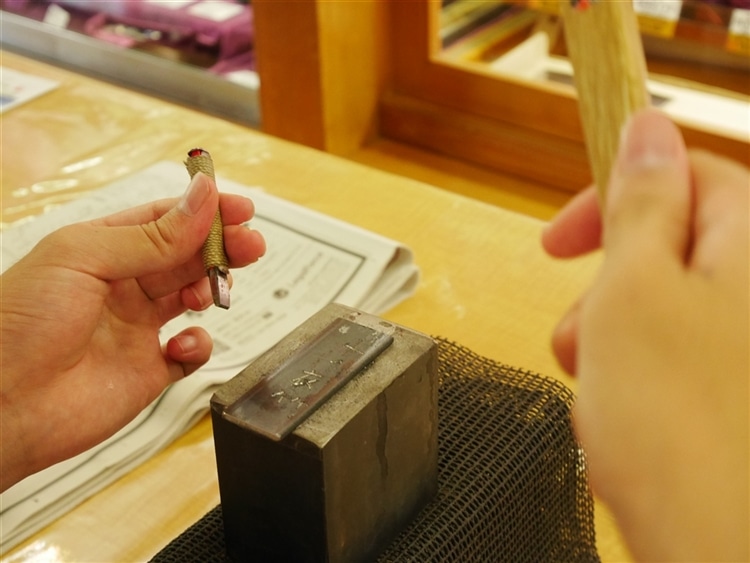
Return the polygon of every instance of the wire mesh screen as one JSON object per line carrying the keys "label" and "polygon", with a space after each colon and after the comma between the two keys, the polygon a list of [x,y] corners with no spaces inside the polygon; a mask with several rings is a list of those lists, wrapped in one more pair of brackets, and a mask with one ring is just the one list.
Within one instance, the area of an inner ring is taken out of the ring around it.
{"label": "wire mesh screen", "polygon": [[570,414],[574,395],[564,386],[554,380],[488,360],[457,344],[439,339],[439,439],[438,496],[386,550],[379,560],[385,562],[459,561],[596,561],[592,498],[588,488],[584,457],[573,435]]}
{"label": "wire mesh screen", "polygon": [[[568,388],[554,380],[484,358],[461,346],[437,337],[439,358],[438,424],[439,438],[438,495],[383,552],[379,559],[380,563],[524,561],[598,561],[595,538],[592,497],[589,490],[584,456],[574,437],[570,415],[574,397]],[[207,563],[226,561],[220,505],[177,538],[153,559],[154,563],[201,561]]]}

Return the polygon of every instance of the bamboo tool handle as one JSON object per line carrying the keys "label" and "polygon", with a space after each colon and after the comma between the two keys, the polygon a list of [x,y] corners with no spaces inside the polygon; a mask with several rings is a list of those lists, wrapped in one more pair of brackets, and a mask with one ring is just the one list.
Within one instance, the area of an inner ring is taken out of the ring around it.
{"label": "bamboo tool handle", "polygon": [[636,16],[630,0],[605,0],[577,1],[561,0],[561,8],[569,57],[572,63],[586,145],[594,179],[601,199],[604,198],[613,162],[617,153],[622,127],[633,112],[649,105],[650,97],[646,87],[647,73],[644,53]]}

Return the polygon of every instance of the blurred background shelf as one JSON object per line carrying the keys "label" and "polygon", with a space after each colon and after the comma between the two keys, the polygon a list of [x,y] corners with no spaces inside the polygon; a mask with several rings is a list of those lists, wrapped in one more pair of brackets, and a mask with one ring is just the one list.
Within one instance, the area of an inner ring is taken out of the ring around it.
{"label": "blurred background shelf", "polygon": [[[217,20],[176,11],[178,6],[185,10],[199,2],[161,3],[133,1],[123,2],[98,2],[94,0],[65,0],[54,2],[43,0],[4,0],[0,14],[0,36],[3,48],[50,62],[239,122],[254,126],[260,125],[258,83],[252,41],[252,20],[250,7],[243,3],[225,3],[239,11]],[[136,7],[145,9],[135,13]]]}

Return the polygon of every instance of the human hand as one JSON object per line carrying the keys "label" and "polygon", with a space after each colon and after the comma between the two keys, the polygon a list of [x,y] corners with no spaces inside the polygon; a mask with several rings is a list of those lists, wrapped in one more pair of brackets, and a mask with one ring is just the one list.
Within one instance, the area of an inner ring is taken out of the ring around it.
{"label": "human hand", "polygon": [[750,372],[750,323],[749,202],[750,172],[738,164],[704,152],[688,152],[676,127],[665,117],[651,109],[635,116],[626,130],[610,183],[602,222],[595,194],[591,189],[577,197],[544,232],[543,245],[552,256],[573,257],[604,246],[604,261],[596,282],[558,326],[552,345],[562,365],[579,377],[578,398],[574,413],[575,426],[588,457],[592,487],[612,509],[629,546],[637,559],[697,561],[749,560],[748,477],[748,380]]}
{"label": "human hand", "polygon": [[191,373],[209,359],[213,341],[203,328],[188,328],[162,346],[158,332],[165,323],[189,309],[202,310],[213,302],[199,252],[219,205],[224,223],[224,240],[231,268],[242,267],[257,260],[266,251],[262,235],[241,225],[255,213],[252,202],[244,197],[218,193],[214,181],[197,173],[182,199],[159,201],[97,220],[64,227],[45,238],[26,256],[2,275],[0,385],[0,423],[2,430],[0,462],[0,491],[30,474],[90,448],[116,432],[159,395],[167,385]]}

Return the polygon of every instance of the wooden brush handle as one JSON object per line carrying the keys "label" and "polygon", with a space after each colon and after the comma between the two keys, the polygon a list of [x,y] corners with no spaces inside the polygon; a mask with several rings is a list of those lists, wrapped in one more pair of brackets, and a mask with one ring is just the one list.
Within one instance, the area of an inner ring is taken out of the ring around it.
{"label": "wooden brush handle", "polygon": [[561,8],[569,57],[572,63],[586,145],[594,179],[603,201],[613,162],[617,153],[622,127],[633,112],[650,104],[650,98],[646,88],[647,70],[637,19],[630,0],[594,0],[590,3],[581,1],[575,6],[568,0],[561,0]]}

